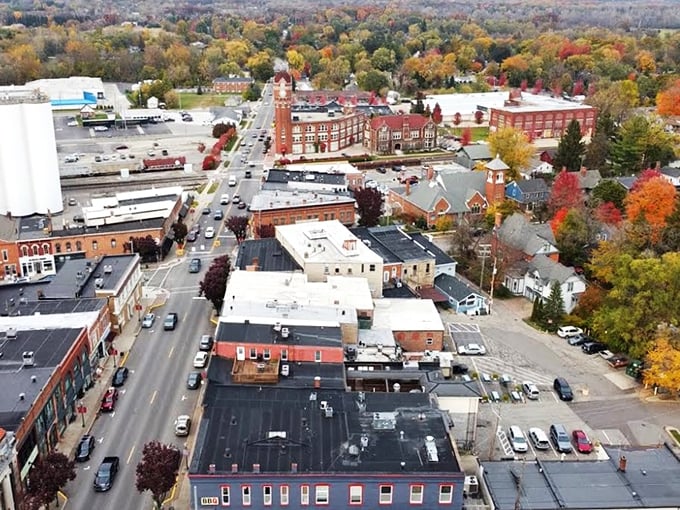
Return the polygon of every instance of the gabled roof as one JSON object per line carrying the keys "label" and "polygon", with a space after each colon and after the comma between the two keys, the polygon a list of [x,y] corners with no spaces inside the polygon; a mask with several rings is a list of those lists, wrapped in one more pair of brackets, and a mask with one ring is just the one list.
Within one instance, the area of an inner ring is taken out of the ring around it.
{"label": "gabled roof", "polygon": [[538,254],[527,264],[527,271],[533,274],[538,273],[539,278],[548,284],[556,280],[560,285],[572,277],[579,277],[575,272],[573,268],[568,267],[558,262],[556,262],[544,255]]}
{"label": "gabled roof", "polygon": [[502,242],[531,256],[535,255],[542,250],[554,253],[558,251],[555,246],[555,238],[549,224],[537,224],[529,223],[527,219],[520,213],[515,213],[506,219],[498,230],[498,237]]}
{"label": "gabled roof", "polygon": [[502,161],[498,154],[494,159],[485,164],[485,169],[499,171],[504,171],[509,170],[509,166]]}
{"label": "gabled roof", "polygon": [[370,122],[371,129],[378,129],[385,125],[392,130],[397,130],[401,129],[407,125],[411,128],[419,129],[431,122],[430,118],[424,116],[419,114],[404,114],[402,115],[387,115],[373,118]]}
{"label": "gabled roof", "polygon": [[595,188],[599,183],[602,179],[600,172],[597,170],[586,170],[586,171],[578,173],[579,187],[582,189],[590,190]]}
{"label": "gabled roof", "polygon": [[537,178],[535,179],[522,179],[515,181],[513,181],[523,193],[546,193],[550,191],[544,179]]}
{"label": "gabled roof", "polygon": [[660,173],[667,176],[674,178],[680,178],[680,168],[677,168],[669,166],[665,166],[660,169]]}
{"label": "gabled roof", "polygon": [[637,176],[624,176],[622,177],[614,177],[614,180],[620,184],[622,186],[628,191],[630,191],[637,180]]}
{"label": "gabled roof", "polygon": [[465,155],[469,159],[473,161],[484,160],[488,160],[492,159],[492,155],[488,144],[470,144],[462,147],[459,151]]}
{"label": "gabled roof", "polygon": [[466,202],[476,193],[480,193],[485,198],[485,172],[453,172],[438,174],[436,178],[431,181],[425,181],[410,187],[410,194],[406,199],[426,211],[431,211],[439,199],[443,198],[448,202],[450,207],[447,213],[463,213],[470,212]]}
{"label": "gabled roof", "polygon": [[464,299],[473,294],[481,296],[481,292],[476,289],[456,276],[449,275],[444,273],[439,275],[435,278],[435,287],[439,289],[450,297],[458,301],[464,300]]}

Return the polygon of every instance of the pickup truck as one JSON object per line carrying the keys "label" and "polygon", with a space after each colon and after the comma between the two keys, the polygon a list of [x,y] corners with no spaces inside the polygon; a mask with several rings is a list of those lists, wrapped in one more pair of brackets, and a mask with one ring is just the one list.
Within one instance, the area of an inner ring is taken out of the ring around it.
{"label": "pickup truck", "polygon": [[114,456],[110,456],[104,458],[95,475],[94,486],[95,491],[100,492],[104,492],[110,490],[119,468],[119,457]]}

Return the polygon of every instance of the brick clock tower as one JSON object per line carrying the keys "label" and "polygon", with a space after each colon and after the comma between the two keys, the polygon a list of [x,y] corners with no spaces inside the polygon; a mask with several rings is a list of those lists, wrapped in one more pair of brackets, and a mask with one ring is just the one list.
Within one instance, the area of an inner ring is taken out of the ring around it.
{"label": "brick clock tower", "polygon": [[292,79],[287,72],[280,72],[275,75],[273,92],[275,111],[275,153],[284,156],[291,153],[292,133],[292,120],[291,115],[292,93]]}
{"label": "brick clock tower", "polygon": [[510,169],[497,154],[496,158],[485,165],[485,170],[487,174],[485,185],[485,195],[489,206],[501,203],[505,197],[505,172]]}

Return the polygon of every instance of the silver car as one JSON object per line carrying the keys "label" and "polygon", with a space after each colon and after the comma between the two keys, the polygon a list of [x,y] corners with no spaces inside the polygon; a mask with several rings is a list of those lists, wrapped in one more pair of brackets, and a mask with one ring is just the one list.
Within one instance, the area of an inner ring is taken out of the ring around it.
{"label": "silver car", "polygon": [[142,328],[150,328],[152,327],[155,320],[155,314],[151,313],[147,313],[144,317],[142,321]]}

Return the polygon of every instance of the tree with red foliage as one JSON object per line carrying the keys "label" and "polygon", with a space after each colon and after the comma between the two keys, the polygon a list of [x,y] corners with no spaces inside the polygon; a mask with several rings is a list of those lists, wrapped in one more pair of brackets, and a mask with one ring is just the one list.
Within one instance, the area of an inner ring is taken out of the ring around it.
{"label": "tree with red foliage", "polygon": [[181,458],[181,452],[176,446],[168,444],[164,444],[158,441],[152,441],[145,444],[143,450],[141,459],[136,468],[136,488],[141,493],[149,490],[156,505],[160,508],[167,495],[170,491],[176,482],[176,477],[179,469]]}
{"label": "tree with red foliage", "polygon": [[217,166],[217,162],[216,159],[213,154],[210,154],[204,157],[202,164],[202,170],[206,171],[210,170],[214,170]]}
{"label": "tree with red foliage", "polygon": [[470,144],[472,140],[472,132],[470,127],[465,127],[462,132],[460,141],[461,145],[466,146]]}
{"label": "tree with red foliage", "polygon": [[249,223],[249,220],[247,216],[230,216],[225,222],[225,226],[233,233],[236,238],[238,244],[240,244],[245,240]]}
{"label": "tree with red foliage", "polygon": [[632,186],[630,191],[633,192],[637,191],[639,188],[647,182],[655,178],[661,177],[662,175],[658,170],[651,168],[647,168],[640,173],[635,181]]}
{"label": "tree with red foliage", "polygon": [[274,225],[270,224],[261,225],[256,227],[255,231],[256,233],[256,237],[261,239],[264,238],[271,238],[275,237],[275,229]]}
{"label": "tree with red foliage", "polygon": [[579,185],[578,172],[569,172],[562,170],[555,179],[552,188],[550,198],[548,204],[550,210],[556,212],[563,208],[571,209],[572,208],[581,207],[584,201],[584,195]]}
{"label": "tree with red foliage", "polygon": [[607,225],[613,225],[615,226],[620,224],[623,218],[621,211],[616,207],[614,203],[610,202],[606,202],[597,206],[594,211],[594,215],[597,220]]}
{"label": "tree with red foliage", "polygon": [[572,96],[574,96],[583,95],[585,91],[585,87],[583,81],[579,80],[574,83],[572,90]]}
{"label": "tree with red foliage", "polygon": [[544,87],[543,80],[540,78],[535,81],[532,91],[534,94],[538,94],[542,91]]}
{"label": "tree with red foliage", "polygon": [[223,303],[224,296],[226,289],[226,285],[231,268],[231,263],[228,255],[223,255],[215,259],[206,273],[204,279],[199,283],[200,294],[213,304],[215,310],[220,311]]}
{"label": "tree with red foliage", "polygon": [[569,211],[568,207],[562,207],[555,213],[553,217],[550,221],[551,230],[554,232],[552,233],[556,235],[560,227],[564,221]]}
{"label": "tree with red foliage", "polygon": [[454,125],[456,125],[456,126],[460,124],[462,120],[462,115],[458,112],[457,111],[454,115],[453,120]]}
{"label": "tree with red foliage", "polygon": [[500,87],[504,87],[506,85],[507,81],[507,75],[504,73],[502,73],[499,78],[498,82],[498,86]]}
{"label": "tree with red foliage", "polygon": [[433,109],[432,114],[432,120],[435,124],[436,125],[440,125],[442,122],[443,118],[441,108],[439,104],[440,103],[436,103]]}
{"label": "tree with red foliage", "polygon": [[480,110],[476,110],[478,111],[475,111],[474,117],[477,124],[481,124],[483,120],[484,116],[484,113]]}
{"label": "tree with red foliage", "polygon": [[526,91],[528,88],[528,81],[527,79],[523,79],[520,84],[520,90],[522,91]]}
{"label": "tree with red foliage", "polygon": [[359,223],[360,226],[372,227],[378,225],[380,217],[382,213],[383,196],[381,192],[373,188],[359,188],[354,191],[354,195],[357,205],[358,212],[360,216]]}
{"label": "tree with red foliage", "polygon": [[29,472],[28,479],[28,495],[25,502],[28,508],[36,510],[40,508],[49,508],[50,503],[56,499],[58,491],[70,481],[74,480],[76,476],[75,463],[67,458],[64,454],[57,452],[52,452],[37,460]]}

